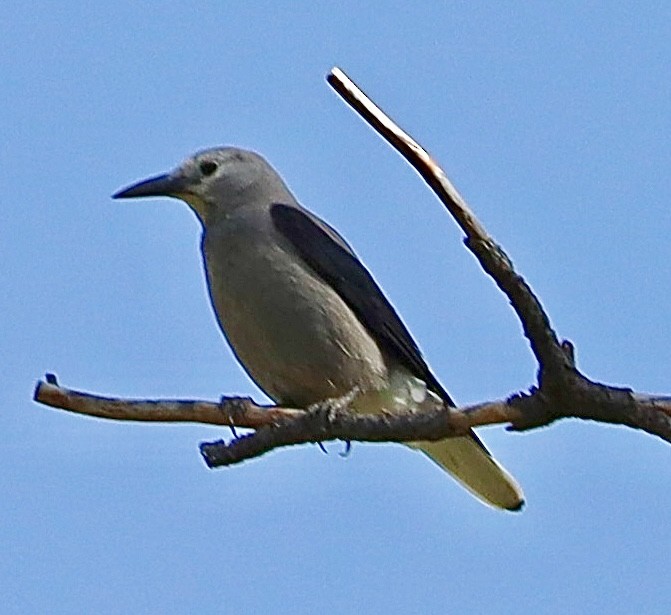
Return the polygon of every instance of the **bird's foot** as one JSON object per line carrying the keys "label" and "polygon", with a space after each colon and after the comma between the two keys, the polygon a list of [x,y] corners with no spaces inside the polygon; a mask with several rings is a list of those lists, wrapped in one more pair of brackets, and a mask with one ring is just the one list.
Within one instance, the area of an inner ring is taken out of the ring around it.
{"label": "bird's foot", "polygon": [[[348,408],[351,403],[360,392],[359,388],[356,387],[347,394],[338,398],[332,398],[313,404],[306,409],[308,420],[315,423],[319,427],[321,431],[327,431],[328,427],[333,423],[339,412]],[[347,457],[351,449],[351,443],[347,441],[343,452],[338,454],[342,457]],[[321,440],[316,443],[324,453],[328,454]]]}
{"label": "bird's foot", "polygon": [[351,441],[347,440],[346,439],[344,450],[338,453],[338,454],[341,458],[345,458],[349,457],[350,454],[352,449],[352,445]]}
{"label": "bird's foot", "polygon": [[240,437],[236,429],[236,418],[244,415],[249,405],[253,401],[248,397],[236,397],[222,396],[220,399],[220,407],[225,415],[234,440],[238,440]]}

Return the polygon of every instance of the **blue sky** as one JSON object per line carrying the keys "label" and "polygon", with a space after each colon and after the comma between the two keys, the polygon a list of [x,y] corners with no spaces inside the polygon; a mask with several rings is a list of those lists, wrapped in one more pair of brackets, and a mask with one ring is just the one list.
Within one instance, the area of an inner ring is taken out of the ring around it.
{"label": "blue sky", "polygon": [[169,169],[194,150],[215,144],[235,144],[259,150],[278,168],[301,201],[336,226],[357,250],[408,324],[434,370],[457,401],[465,403],[500,397],[533,383],[535,365],[507,302],[464,249],[456,227],[412,170],[350,111],[323,81],[336,63],[437,157],[474,210],[542,298],[560,335],[575,341],[580,367],[593,378],[650,392],[670,392],[671,354],[668,334],[671,134],[671,5],[661,2],[474,3],[469,2],[177,3],[8,3],[0,7],[0,159],[3,219],[0,240],[0,358],[3,374],[0,420],[0,612],[107,613],[304,613],[344,611],[373,613],[668,612],[670,447],[646,435],[615,427],[567,422],[523,435],[487,428],[482,436],[524,487],[529,505],[520,516],[485,509],[417,453],[392,445],[357,445],[347,460],[309,446],[280,451],[234,468],[209,472],[199,458],[197,444],[227,433],[201,425],[145,425],[93,420],[32,404],[32,386],[48,370],[65,385],[110,395],[217,399],[223,392],[261,396],[235,363],[216,326],[206,295],[194,215],[176,201],[113,202],[109,194],[132,181]]}

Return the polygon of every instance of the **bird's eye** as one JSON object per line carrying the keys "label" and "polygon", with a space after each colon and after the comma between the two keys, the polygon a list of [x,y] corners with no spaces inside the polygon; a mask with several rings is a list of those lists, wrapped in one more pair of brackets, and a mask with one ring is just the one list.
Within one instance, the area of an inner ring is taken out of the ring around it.
{"label": "bird's eye", "polygon": [[199,165],[199,169],[204,176],[209,176],[213,174],[217,169],[217,163],[211,161],[205,160],[207,161],[202,161]]}

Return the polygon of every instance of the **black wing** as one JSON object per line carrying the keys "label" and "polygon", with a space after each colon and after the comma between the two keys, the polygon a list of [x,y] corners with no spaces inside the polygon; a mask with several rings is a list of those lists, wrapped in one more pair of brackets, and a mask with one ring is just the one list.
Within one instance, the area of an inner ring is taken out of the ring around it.
{"label": "black wing", "polygon": [[271,216],[275,227],[294,247],[306,264],[331,286],[352,310],[387,355],[397,360],[416,376],[424,381],[428,387],[450,405],[454,405],[449,395],[431,372],[414,340],[393,307],[386,298],[373,278],[344,239],[330,226],[306,210],[283,204],[274,204],[271,208]]}

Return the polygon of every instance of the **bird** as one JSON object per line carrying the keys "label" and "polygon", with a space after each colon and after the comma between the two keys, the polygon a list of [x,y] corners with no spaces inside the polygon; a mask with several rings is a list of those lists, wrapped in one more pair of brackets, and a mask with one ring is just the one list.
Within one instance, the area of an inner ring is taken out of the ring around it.
{"label": "bird", "polygon": [[[208,293],[218,324],[239,363],[260,389],[278,405],[308,409],[317,403],[354,394],[348,407],[362,413],[422,409],[437,401],[454,408],[454,401],[430,369],[413,337],[375,280],[345,239],[330,225],[300,204],[278,172],[258,153],[231,145],[200,150],[171,171],[135,183],[114,193],[112,198],[174,197],[188,204],[202,226],[201,247]],[[482,502],[500,510],[519,511],[525,503],[521,487],[495,459],[472,429],[467,436],[409,443],[423,452]]]}

